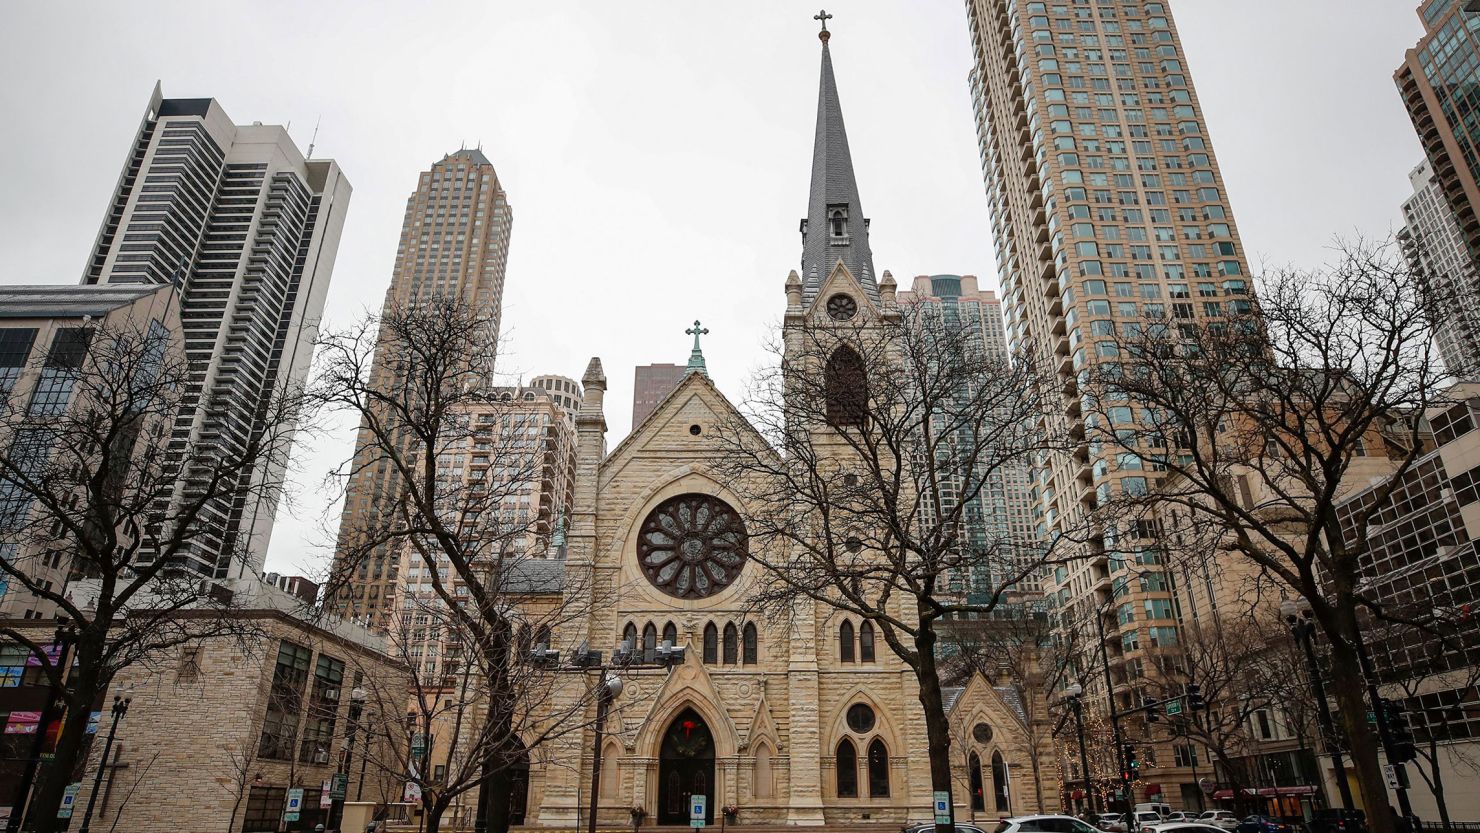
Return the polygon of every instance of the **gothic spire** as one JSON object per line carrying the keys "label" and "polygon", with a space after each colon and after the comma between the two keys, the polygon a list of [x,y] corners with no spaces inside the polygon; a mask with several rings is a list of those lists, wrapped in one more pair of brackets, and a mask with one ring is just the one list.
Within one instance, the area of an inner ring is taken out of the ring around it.
{"label": "gothic spire", "polygon": [[830,33],[825,26],[830,16],[824,11],[813,18],[823,22],[819,37],[822,43],[821,72],[813,163],[807,217],[800,223],[803,236],[802,275],[805,302],[810,303],[838,260],[842,261],[871,297],[878,299],[868,238],[868,222],[863,215],[849,149],[829,48]]}

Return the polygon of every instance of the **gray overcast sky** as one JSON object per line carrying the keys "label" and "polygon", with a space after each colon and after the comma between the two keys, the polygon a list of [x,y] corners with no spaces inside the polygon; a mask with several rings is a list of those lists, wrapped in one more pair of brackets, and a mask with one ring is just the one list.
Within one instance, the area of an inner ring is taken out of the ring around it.
{"label": "gray overcast sky", "polygon": [[[512,2],[51,2],[0,3],[0,282],[77,282],[151,87],[161,79],[167,97],[216,97],[236,122],[288,123],[301,148],[321,117],[316,156],[337,158],[355,188],[326,310],[330,328],[378,306],[388,281],[406,198],[419,171],[461,144],[481,143],[506,185],[515,216],[504,309],[508,373],[580,375],[590,356],[601,355],[609,380],[610,445],[627,434],[634,364],[687,359],[686,325],[699,317],[712,331],[704,347],[713,378],[735,399],[763,355],[759,346],[784,309],[783,279],[799,261],[818,77],[815,0]],[[1421,31],[1413,0],[1171,0],[1245,245],[1253,263],[1316,265],[1334,234],[1385,234],[1397,225],[1409,170],[1422,156],[1390,76]],[[964,6],[959,0],[834,0],[834,61],[877,268],[892,270],[902,286],[918,273],[968,273],[997,285],[966,76],[971,62]],[[326,507],[321,476],[351,453],[354,424],[346,421],[299,453],[298,495],[281,513],[267,565],[274,570],[318,572],[337,524],[337,507]]]}

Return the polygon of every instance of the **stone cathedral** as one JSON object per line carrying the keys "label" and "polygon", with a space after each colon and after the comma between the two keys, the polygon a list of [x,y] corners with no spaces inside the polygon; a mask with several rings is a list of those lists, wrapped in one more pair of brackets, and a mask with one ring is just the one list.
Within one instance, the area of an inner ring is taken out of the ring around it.
{"label": "stone cathedral", "polygon": [[[912,672],[894,657],[869,626],[820,604],[806,608],[792,624],[757,621],[747,598],[762,568],[747,561],[744,502],[710,468],[719,453],[710,429],[738,418],[733,407],[696,363],[668,397],[612,451],[606,454],[603,368],[594,358],[583,376],[584,396],[577,418],[578,463],[566,548],[564,592],[592,594],[574,605],[595,603],[581,635],[559,634],[566,649],[582,640],[607,654],[625,638],[649,656],[665,639],[688,648],[686,660],[672,669],[647,664],[619,671],[625,684],[606,725],[598,792],[600,824],[629,826],[633,807],[645,810],[645,825],[688,825],[691,795],[706,795],[709,823],[718,824],[727,806],[738,809],[728,824],[820,824],[931,820],[931,793],[924,726]],[[818,115],[801,269],[785,282],[786,322],[846,322],[857,316],[886,317],[895,309],[895,285],[889,274],[875,275],[829,51],[825,14],[823,19]],[[964,687],[947,690],[957,772],[956,819],[988,818],[1058,807],[1058,775],[1043,727],[1030,734],[1021,699],[1014,690],[977,677]],[[516,796],[515,821],[533,827],[584,824],[591,792],[593,732],[588,727],[576,743],[540,746],[531,763],[527,793]],[[595,678],[569,674],[570,698]],[[1028,747],[1038,737],[1037,766]]]}

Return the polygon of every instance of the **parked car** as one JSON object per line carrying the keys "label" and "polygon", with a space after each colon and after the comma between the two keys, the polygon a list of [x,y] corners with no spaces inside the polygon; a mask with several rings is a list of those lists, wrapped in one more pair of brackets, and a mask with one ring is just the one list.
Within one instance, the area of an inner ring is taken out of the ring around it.
{"label": "parked car", "polygon": [[1096,824],[1100,829],[1112,833],[1124,833],[1125,829],[1122,813],[1100,813]]}
{"label": "parked car", "polygon": [[1174,822],[1170,821],[1142,828],[1142,833],[1227,833],[1226,829],[1208,824],[1195,821],[1184,821]]}
{"label": "parked car", "polygon": [[1169,804],[1158,802],[1148,802],[1135,804],[1134,810],[1138,813],[1143,812],[1151,812],[1156,813],[1163,819],[1169,818],[1173,810]]}
{"label": "parked car", "polygon": [[1197,815],[1194,813],[1187,813],[1179,811],[1173,812],[1165,818],[1165,822],[1169,823],[1174,822],[1195,822]]}
{"label": "parked car", "polygon": [[1235,828],[1237,833],[1296,833],[1293,826],[1279,819],[1263,815],[1252,815],[1244,818]]}
{"label": "parked car", "polygon": [[1031,815],[1002,819],[992,833],[1099,833],[1096,828],[1077,818],[1065,815]]}
{"label": "parked car", "polygon": [[1354,809],[1328,808],[1316,811],[1308,826],[1310,833],[1367,833],[1365,814],[1362,810]]}
{"label": "parked car", "polygon": [[1134,826],[1138,829],[1144,829],[1151,826],[1163,824],[1164,820],[1160,813],[1152,811],[1139,811],[1134,814]]}
{"label": "parked car", "polygon": [[[908,824],[901,828],[901,833],[933,833],[936,827],[933,822],[921,822]],[[965,833],[988,833],[984,828],[976,824],[964,822],[956,822],[954,826],[956,830]]]}
{"label": "parked car", "polygon": [[1232,830],[1238,827],[1240,821],[1232,812],[1225,810],[1211,810],[1203,812],[1197,819],[1198,823],[1206,824],[1222,828],[1226,830]]}

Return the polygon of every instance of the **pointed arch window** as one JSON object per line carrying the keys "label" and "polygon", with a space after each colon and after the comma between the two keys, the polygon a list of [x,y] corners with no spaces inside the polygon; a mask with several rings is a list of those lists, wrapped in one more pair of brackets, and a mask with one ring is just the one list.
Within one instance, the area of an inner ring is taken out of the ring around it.
{"label": "pointed arch window", "polygon": [[634,653],[641,649],[638,640],[638,633],[637,626],[632,622],[628,622],[624,629],[622,636],[622,640],[626,647]]}
{"label": "pointed arch window", "polygon": [[755,665],[758,661],[758,633],[754,623],[746,623],[742,633],[742,663],[746,665]]}
{"label": "pointed arch window", "polygon": [[1004,814],[1010,812],[1010,805],[1009,786],[1007,770],[1000,751],[994,751],[991,760],[991,765],[996,807],[996,811]]}
{"label": "pointed arch window", "polygon": [[855,662],[854,627],[850,621],[846,620],[839,627],[840,662],[850,663]]}
{"label": "pointed arch window", "polygon": [[655,626],[652,622],[648,622],[644,627],[643,634],[643,661],[646,663],[652,663],[656,662],[657,631]]}
{"label": "pointed arch window", "polygon": [[889,757],[887,749],[881,739],[875,738],[868,746],[868,765],[869,795],[873,798],[888,797],[890,793],[889,774]]}
{"label": "pointed arch window", "polygon": [[723,634],[723,663],[727,665],[738,664],[738,631],[733,623],[726,623]]}
{"label": "pointed arch window", "polygon": [[871,622],[865,621],[859,627],[859,658],[861,662],[875,662],[875,638],[874,627]]}
{"label": "pointed arch window", "polygon": [[969,756],[968,764],[971,796],[971,810],[984,812],[986,808],[980,755],[973,751]]}
{"label": "pointed arch window", "polygon": [[850,739],[844,738],[837,745],[835,760],[836,788],[837,796],[841,798],[853,798],[858,796],[858,772],[856,748]]}
{"label": "pointed arch window", "polygon": [[671,646],[676,646],[678,643],[676,625],[671,621],[665,624],[662,633],[662,640],[666,642]]}
{"label": "pointed arch window", "polygon": [[834,426],[862,425],[867,411],[868,395],[867,374],[863,360],[856,351],[846,345],[837,347],[828,359],[825,371],[826,417],[828,423]]}
{"label": "pointed arch window", "polygon": [[705,626],[703,633],[703,662],[707,664],[716,664],[718,660],[718,630],[713,622],[709,622]]}

